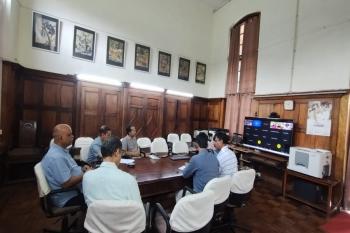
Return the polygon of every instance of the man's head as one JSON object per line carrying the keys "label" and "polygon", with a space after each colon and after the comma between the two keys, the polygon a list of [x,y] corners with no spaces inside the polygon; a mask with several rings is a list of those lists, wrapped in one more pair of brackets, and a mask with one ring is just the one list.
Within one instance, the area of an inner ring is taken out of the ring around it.
{"label": "man's head", "polygon": [[204,133],[202,132],[197,135],[197,136],[193,141],[193,143],[195,147],[204,148],[204,149],[208,147],[208,136]]}
{"label": "man's head", "polygon": [[224,132],[217,132],[215,135],[213,141],[214,139],[214,147],[219,150],[227,144],[228,144],[229,139],[229,135],[228,137]]}
{"label": "man's head", "polygon": [[129,125],[126,129],[127,136],[128,134],[131,138],[132,137],[136,136],[136,130],[135,126],[130,125],[130,127]]}
{"label": "man's head", "polygon": [[53,130],[53,136],[55,144],[56,144],[64,148],[65,148],[72,144],[73,139],[74,137],[72,133],[72,130],[70,126],[66,124],[59,124],[55,126]]}
{"label": "man's head", "polygon": [[99,134],[102,141],[104,141],[108,139],[111,135],[111,130],[108,126],[104,125],[102,125],[99,130]]}
{"label": "man's head", "polygon": [[102,143],[101,149],[101,153],[104,160],[107,159],[107,160],[115,163],[118,165],[121,159],[121,150],[122,144],[119,138],[115,137],[116,136],[112,136],[108,138]]}

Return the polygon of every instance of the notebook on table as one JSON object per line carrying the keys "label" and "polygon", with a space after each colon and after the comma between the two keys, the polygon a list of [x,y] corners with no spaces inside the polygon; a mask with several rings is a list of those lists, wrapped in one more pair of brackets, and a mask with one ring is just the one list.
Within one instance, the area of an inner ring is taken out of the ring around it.
{"label": "notebook on table", "polygon": [[180,153],[176,154],[172,154],[170,157],[171,160],[186,160],[190,159],[190,156],[186,153]]}

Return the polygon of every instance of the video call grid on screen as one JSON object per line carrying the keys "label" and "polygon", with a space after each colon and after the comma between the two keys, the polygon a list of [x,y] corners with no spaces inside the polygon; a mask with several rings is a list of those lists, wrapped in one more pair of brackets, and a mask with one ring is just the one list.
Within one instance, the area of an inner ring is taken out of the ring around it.
{"label": "video call grid on screen", "polygon": [[294,125],[292,120],[280,119],[259,118],[251,117],[246,117],[244,123],[243,145],[244,144],[251,147],[268,151],[279,154],[285,155],[289,155],[289,149],[292,144],[293,130]]}

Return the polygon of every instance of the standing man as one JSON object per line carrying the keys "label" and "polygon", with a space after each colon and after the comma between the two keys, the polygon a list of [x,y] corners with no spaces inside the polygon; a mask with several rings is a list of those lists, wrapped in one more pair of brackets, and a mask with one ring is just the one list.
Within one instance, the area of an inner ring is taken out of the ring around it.
{"label": "standing man", "polygon": [[127,134],[122,140],[122,149],[125,155],[133,157],[138,157],[140,156],[140,152],[137,144],[136,135],[136,130],[135,126],[128,126],[126,129]]}
{"label": "standing man", "polygon": [[87,162],[90,164],[94,164],[97,162],[102,160],[101,147],[103,142],[107,140],[111,135],[111,131],[109,127],[105,125],[102,125],[99,130],[99,136],[95,138],[89,149]]}
{"label": "standing man", "polygon": [[[70,126],[66,124],[59,124],[54,127],[53,132],[54,143],[53,144],[45,155],[41,162],[44,173],[48,183],[51,189],[54,190],[65,188],[70,188],[75,187],[79,188],[85,171],[91,169],[87,165],[82,168],[78,166],[71,156],[66,148],[72,144],[73,138],[72,130]],[[54,194],[52,197],[53,204],[58,207],[63,207],[77,205],[86,205],[82,194],[76,191],[70,191]]]}
{"label": "standing man", "polygon": [[227,145],[229,140],[229,138],[226,134],[222,132],[219,132],[215,134],[214,139],[214,145],[217,150],[219,150],[217,157],[218,160],[220,165],[220,177],[228,175],[232,176],[231,175],[236,172],[237,172],[238,168],[237,159],[235,153],[229,149]]}
{"label": "standing man", "polygon": [[215,155],[211,150],[207,150],[208,142],[208,137],[205,133],[201,133],[193,140],[194,147],[200,152],[193,156],[183,171],[183,177],[186,178],[193,176],[193,190],[196,192],[202,192],[205,186],[210,180],[219,176],[219,163]]}
{"label": "standing man", "polygon": [[121,158],[121,142],[117,137],[112,136],[103,142],[101,149],[103,161],[99,168],[89,172],[84,176],[83,183],[83,191],[87,205],[89,205],[95,200],[133,200],[142,203],[140,193],[137,182],[134,177],[118,168]]}

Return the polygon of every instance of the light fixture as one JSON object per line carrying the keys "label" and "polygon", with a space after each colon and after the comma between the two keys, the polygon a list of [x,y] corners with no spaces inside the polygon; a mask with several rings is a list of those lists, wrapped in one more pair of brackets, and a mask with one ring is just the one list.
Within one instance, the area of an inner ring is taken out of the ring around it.
{"label": "light fixture", "polygon": [[159,92],[164,92],[164,88],[159,87],[145,84],[137,83],[132,83],[131,82],[130,87],[140,89]]}
{"label": "light fixture", "polygon": [[92,82],[97,83],[106,84],[116,86],[120,86],[123,84],[120,81],[112,79],[99,76],[86,74],[78,74],[77,77],[79,80]]}
{"label": "light fixture", "polygon": [[193,94],[189,93],[182,92],[178,91],[171,90],[167,90],[166,93],[172,95],[176,95],[181,96],[188,97],[192,98],[193,96]]}

